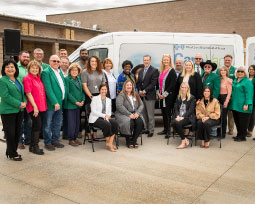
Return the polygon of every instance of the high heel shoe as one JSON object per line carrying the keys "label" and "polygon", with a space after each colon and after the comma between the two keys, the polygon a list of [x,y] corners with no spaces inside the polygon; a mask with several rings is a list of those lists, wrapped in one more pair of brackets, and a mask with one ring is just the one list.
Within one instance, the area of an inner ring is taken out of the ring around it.
{"label": "high heel shoe", "polygon": [[189,140],[189,138],[188,140],[186,137],[185,142],[186,147],[188,147],[190,143]]}

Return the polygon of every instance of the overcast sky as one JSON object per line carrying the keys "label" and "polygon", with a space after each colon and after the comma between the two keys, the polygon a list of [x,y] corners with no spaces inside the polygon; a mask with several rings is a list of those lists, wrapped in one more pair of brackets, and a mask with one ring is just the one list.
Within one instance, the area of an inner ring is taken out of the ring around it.
{"label": "overcast sky", "polygon": [[42,20],[46,20],[46,15],[49,14],[65,13],[70,12],[89,10],[116,7],[132,5],[143,4],[157,2],[170,1],[168,0],[111,0],[82,0],[78,1],[72,0],[0,0],[0,14],[12,15],[21,17]]}

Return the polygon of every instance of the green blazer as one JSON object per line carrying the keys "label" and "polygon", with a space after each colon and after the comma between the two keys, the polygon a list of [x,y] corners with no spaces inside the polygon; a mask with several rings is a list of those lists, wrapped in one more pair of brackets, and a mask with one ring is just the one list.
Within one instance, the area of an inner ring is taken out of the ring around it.
{"label": "green blazer", "polygon": [[211,72],[203,84],[203,87],[208,86],[213,90],[213,94],[214,98],[218,99],[218,97],[220,93],[220,86],[221,82],[220,77],[219,75]]}
{"label": "green blazer", "polygon": [[24,87],[20,79],[15,79],[18,80],[22,88],[22,94],[21,94],[19,89],[13,81],[6,75],[5,75],[0,78],[0,95],[1,99],[0,104],[0,114],[4,114],[19,113],[17,112],[22,111],[24,110],[19,108],[22,101],[23,102],[27,102],[24,93]]}
{"label": "green blazer", "polygon": [[41,65],[43,70],[42,71],[47,69],[49,66],[50,65],[43,62],[42,63]]}
{"label": "green blazer", "polygon": [[79,102],[86,100],[85,99],[85,95],[83,91],[81,80],[79,76],[77,76],[78,81],[80,86],[78,86],[75,80],[69,75],[65,78],[66,84],[67,100],[65,104],[64,105],[64,109],[74,109],[81,108],[74,103]]}
{"label": "green blazer", "polygon": [[[237,83],[237,79],[234,80],[232,84],[232,94],[229,107],[230,110],[234,110],[239,112],[248,113],[252,113],[253,105],[253,98],[254,90],[252,82],[248,79],[249,78],[244,77],[238,82],[240,83]],[[243,107],[244,105],[248,105],[248,109],[247,111],[243,111]]]}
{"label": "green blazer", "polygon": [[[48,68],[41,73],[41,79],[45,87],[45,88],[47,103],[48,110],[55,110],[55,104],[59,104],[62,109],[63,105],[63,102],[62,97],[63,99],[61,88],[57,78],[54,72],[50,66]],[[65,88],[65,101],[66,99],[67,94],[66,89],[66,85],[64,77],[61,71],[59,72],[64,84]]]}
{"label": "green blazer", "polygon": [[[229,70],[229,76],[228,77],[232,79],[234,82],[235,78],[235,74],[236,68],[235,67],[231,65],[231,66]],[[221,68],[218,68],[216,72],[216,74],[219,74],[219,69]]]}

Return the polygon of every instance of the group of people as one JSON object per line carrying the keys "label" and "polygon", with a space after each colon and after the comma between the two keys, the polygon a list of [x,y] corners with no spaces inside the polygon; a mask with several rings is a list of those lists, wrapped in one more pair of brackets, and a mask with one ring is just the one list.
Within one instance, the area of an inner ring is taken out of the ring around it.
{"label": "group of people", "polygon": [[[30,54],[26,51],[20,51],[18,64],[12,60],[5,61],[2,67],[2,76],[0,80],[1,97],[0,112],[7,144],[6,157],[16,161],[21,161],[22,157],[17,152],[17,148],[24,148],[24,143],[29,145],[29,151],[35,154],[44,155],[44,150],[39,148],[39,138],[43,137],[45,150],[53,151],[57,148],[65,147],[59,140],[62,122],[63,124],[63,138],[69,139],[69,145],[78,146],[82,144],[77,138],[81,136],[82,127],[81,122],[81,110],[87,110],[86,106],[90,107],[91,112],[86,112],[88,119],[85,123],[85,130],[89,139],[97,140],[97,132],[90,136],[89,124],[101,129],[106,141],[105,146],[114,153],[117,149],[113,144],[114,138],[118,132],[126,138],[126,144],[128,148],[138,148],[137,139],[143,130],[151,138],[154,134],[155,121],[154,114],[156,101],[162,112],[164,128],[158,135],[164,135],[169,138],[171,125],[180,136],[183,142],[176,148],[181,149],[189,146],[189,141],[186,137],[184,127],[188,124],[192,124],[192,128],[197,131],[197,136],[201,141],[200,147],[208,148],[210,144],[210,136],[213,131],[212,127],[218,124],[222,116],[223,139],[226,135],[227,117],[229,121],[229,128],[233,127],[233,118],[237,128],[237,136],[233,137],[234,141],[245,141],[246,136],[251,136],[254,125],[254,85],[255,65],[249,66],[249,76],[243,67],[236,68],[232,67],[232,56],[227,54],[224,58],[224,66],[217,69],[217,65],[209,60],[203,62],[202,56],[198,53],[194,58],[195,66],[191,60],[187,60],[183,65],[182,59],[176,59],[176,68],[170,55],[163,55],[160,66],[160,71],[151,65],[151,56],[147,55],[143,56],[143,64],[133,68],[132,61],[126,60],[122,63],[123,72],[116,78],[112,72],[113,66],[112,59],[106,58],[102,63],[97,56],[88,57],[88,52],[85,48],[80,50],[80,62],[69,64],[66,50],[62,50],[59,55],[52,55],[49,59],[49,65],[42,62],[44,54],[42,49],[38,48],[33,52],[34,60],[30,60]],[[229,133],[233,132],[233,129],[229,129]]]}

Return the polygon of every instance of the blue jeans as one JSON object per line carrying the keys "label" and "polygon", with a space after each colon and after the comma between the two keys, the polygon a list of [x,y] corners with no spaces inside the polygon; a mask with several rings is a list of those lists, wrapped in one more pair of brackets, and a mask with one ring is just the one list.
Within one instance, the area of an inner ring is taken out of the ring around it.
{"label": "blue jeans", "polygon": [[[21,132],[19,136],[19,143],[25,144],[30,143],[31,139],[31,128],[32,124],[30,116],[27,112],[28,111],[24,110],[24,116],[22,123]],[[23,136],[24,133],[24,138]]]}
{"label": "blue jeans", "polygon": [[63,138],[68,139],[68,129],[67,131],[68,124],[68,122],[67,119],[68,121],[67,117],[68,119],[67,112],[68,110],[67,109],[63,109],[63,135],[62,133]]}
{"label": "blue jeans", "polygon": [[45,145],[52,144],[58,142],[59,140],[60,133],[62,120],[62,109],[57,110],[59,111],[51,110],[47,110],[45,113],[43,120],[43,133],[44,141]]}

